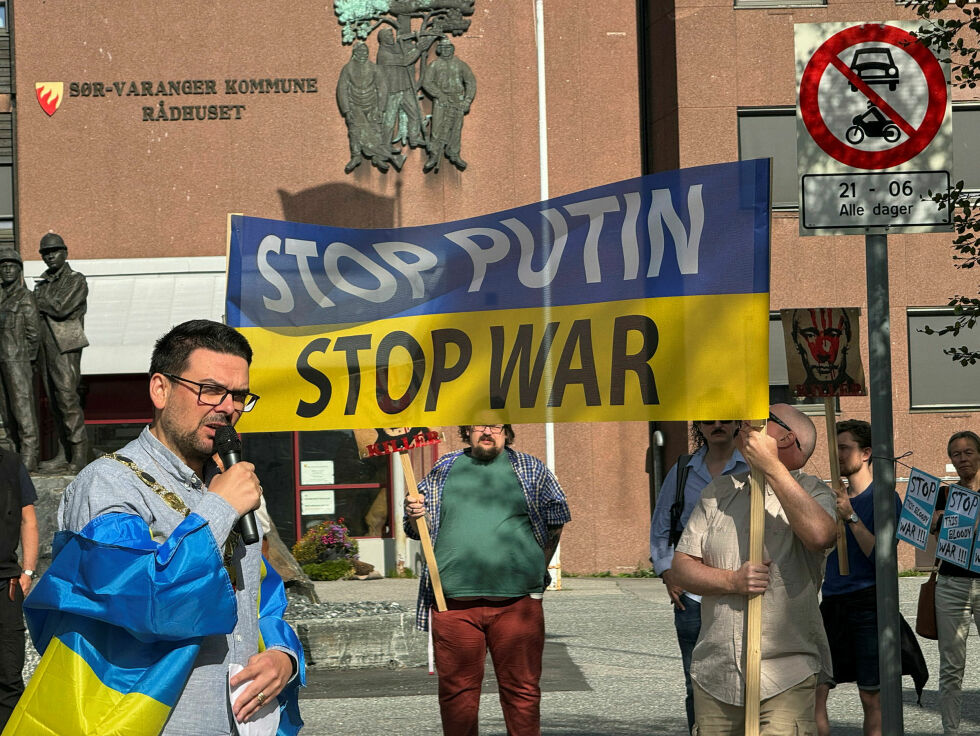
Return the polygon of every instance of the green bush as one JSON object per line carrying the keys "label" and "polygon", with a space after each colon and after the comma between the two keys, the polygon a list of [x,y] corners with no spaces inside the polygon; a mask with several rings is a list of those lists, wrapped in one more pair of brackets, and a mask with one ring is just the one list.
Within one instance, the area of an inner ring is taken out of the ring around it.
{"label": "green bush", "polygon": [[345,559],[336,559],[323,562],[306,564],[302,565],[303,570],[313,581],[329,581],[349,578],[353,573],[353,566],[351,562]]}

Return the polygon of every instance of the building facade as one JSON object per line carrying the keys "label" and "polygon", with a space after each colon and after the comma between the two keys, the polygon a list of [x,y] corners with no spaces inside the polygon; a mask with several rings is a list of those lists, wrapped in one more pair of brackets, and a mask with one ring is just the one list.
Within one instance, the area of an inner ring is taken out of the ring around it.
{"label": "building facade", "polygon": [[[67,5],[36,0],[6,0],[0,32],[0,235],[20,247],[28,280],[42,271],[37,242],[49,230],[64,236],[72,266],[89,277],[88,347],[83,354],[86,421],[94,448],[112,451],[149,419],[145,374],[153,341],[175,323],[195,317],[223,318],[228,213],[341,227],[393,228],[465,219],[657,171],[764,156],[773,157],[772,309],[796,306],[866,306],[862,240],[853,236],[801,238],[797,233],[793,24],[798,22],[887,20],[913,17],[899,2],[676,0],[541,3],[500,0],[453,1],[470,27],[451,41],[477,78],[477,93],[461,130],[465,172],[447,164],[425,173],[425,151],[406,148],[402,169],[383,172],[366,161],[345,175],[351,147],[336,92],[339,75],[353,55],[332,4],[294,1],[274,8],[249,0],[216,0],[206,5],[97,2]],[[919,468],[946,477],[945,438],[958,429],[977,427],[976,369],[955,370],[916,327],[943,321],[942,307],[953,293],[975,293],[976,278],[953,268],[947,235],[889,236],[895,448]],[[556,424],[553,445],[555,471],[567,491],[574,519],[562,539],[562,569],[572,572],[627,571],[648,565],[648,524],[655,483],[651,472],[686,450],[685,423]],[[258,465],[277,530],[288,544],[319,519],[345,517],[370,563],[390,570],[399,556],[400,473],[389,461],[357,459],[349,431],[257,434],[246,436],[246,453]],[[980,187],[974,129],[980,104],[958,92],[954,113],[956,176]],[[517,426],[519,448],[545,458],[550,444],[542,425]],[[787,396],[781,341],[772,340],[770,375],[774,399]],[[451,427],[443,446],[413,452],[417,475],[425,472],[439,453],[459,447]],[[870,418],[867,399],[841,399],[842,417]],[[824,441],[806,470],[828,476]],[[900,567],[914,565],[912,551],[901,547]],[[372,60],[380,43],[373,32],[366,43]],[[421,114],[432,115],[431,103],[423,97]]]}
{"label": "building facade", "polygon": [[[775,311],[770,352],[770,382],[773,399],[786,392],[786,376],[778,309],[808,306],[853,306],[862,308],[862,352],[867,368],[868,336],[864,238],[857,235],[800,237],[796,148],[797,79],[794,58],[794,23],[854,23],[915,20],[917,15],[902,2],[846,0],[677,0],[640,6],[650,68],[666,68],[664,75],[647,75],[645,164],[653,170],[692,166],[742,158],[773,157],[773,201],[771,259],[771,309]],[[946,440],[955,431],[980,428],[978,368],[955,365],[941,349],[965,344],[975,351],[980,344],[977,331],[942,338],[922,333],[923,326],[940,327],[952,322],[951,310],[945,306],[955,294],[977,294],[977,274],[953,267],[952,234],[893,234],[887,236],[894,447],[901,460],[895,471],[900,494],[911,465],[950,481],[957,478],[946,456]],[[968,191],[980,190],[977,132],[980,119],[980,99],[976,90],[953,90],[953,182],[963,180]],[[852,397],[839,399],[840,417],[870,420],[870,400]],[[900,543],[899,568],[931,565],[933,557]],[[826,434],[821,431],[817,451],[805,471],[827,478]]]}
{"label": "building facade", "polygon": [[[546,4],[540,41],[536,38],[535,3],[497,2],[447,2],[470,21],[468,31],[452,38],[456,55],[472,68],[479,87],[461,134],[465,172],[444,162],[438,171],[424,172],[425,150],[408,148],[402,170],[383,172],[367,162],[345,175],[350,152],[346,123],[338,108],[337,79],[353,54],[332,3],[295,2],[279,6],[222,0],[202,5],[101,2],[84,6],[13,0],[6,4],[16,82],[6,99],[15,131],[11,233],[24,255],[27,278],[41,273],[36,243],[50,229],[64,236],[72,266],[90,279],[87,331],[91,345],[82,353],[87,424],[96,449],[111,450],[137,431],[150,415],[144,379],[153,340],[174,324],[192,317],[222,318],[228,213],[343,227],[400,227],[456,220],[539,201],[545,175],[551,197],[641,174],[636,19],[634,2]],[[386,461],[359,461],[349,432],[251,434],[244,440],[249,458],[257,463],[276,525],[287,544],[318,519],[342,515],[361,540],[362,556],[380,568],[394,567],[394,540],[401,513],[397,471]],[[569,494],[580,532],[570,528],[562,544],[566,569],[584,571],[634,569],[647,561],[648,477],[644,469],[648,429],[643,422],[629,425],[560,425],[555,428],[555,467]],[[543,427],[517,427],[520,449],[545,456]],[[417,475],[430,468],[435,454],[458,446],[450,427],[447,443],[434,452],[414,450]],[[538,111],[538,49],[543,42],[547,110]],[[372,61],[378,52],[378,33],[366,41]],[[539,134],[549,137],[545,156],[539,156]],[[52,90],[60,90],[60,103],[52,112]]]}

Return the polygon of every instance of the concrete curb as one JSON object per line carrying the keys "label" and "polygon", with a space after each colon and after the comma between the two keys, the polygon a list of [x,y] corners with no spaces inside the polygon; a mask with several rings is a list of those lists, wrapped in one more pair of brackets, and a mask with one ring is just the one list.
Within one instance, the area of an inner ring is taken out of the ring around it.
{"label": "concrete curb", "polygon": [[390,613],[356,618],[314,619],[299,619],[292,622],[303,645],[308,667],[315,669],[348,669],[386,667],[393,669],[427,665],[427,634],[416,629],[414,613]]}

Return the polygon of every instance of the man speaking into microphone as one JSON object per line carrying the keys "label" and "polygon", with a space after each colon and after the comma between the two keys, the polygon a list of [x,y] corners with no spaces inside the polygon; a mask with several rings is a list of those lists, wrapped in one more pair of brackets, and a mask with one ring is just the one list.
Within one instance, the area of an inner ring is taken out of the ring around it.
{"label": "man speaking into microphone", "polygon": [[[262,490],[251,463],[239,461],[235,449],[219,438],[259,401],[249,390],[250,346],[245,338],[230,327],[203,319],[180,324],[157,341],[150,364],[149,390],[154,420],[133,443],[88,465],[66,490],[61,505],[52,566],[25,605],[32,637],[44,657],[11,721],[26,733],[210,735],[238,733],[236,723],[279,720],[278,734],[296,733],[301,725],[295,691],[304,679],[303,650],[293,630],[281,619],[286,600],[281,580],[261,556],[261,544],[244,542],[238,521],[258,507]],[[222,473],[212,457],[217,451],[226,462]]]}

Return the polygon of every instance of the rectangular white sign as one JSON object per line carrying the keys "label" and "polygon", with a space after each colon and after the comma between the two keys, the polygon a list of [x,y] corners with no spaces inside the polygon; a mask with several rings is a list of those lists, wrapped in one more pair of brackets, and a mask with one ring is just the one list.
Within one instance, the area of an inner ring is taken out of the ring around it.
{"label": "rectangular white sign", "polygon": [[334,485],[334,461],[301,461],[300,466],[300,485],[304,486],[327,485]]}
{"label": "rectangular white sign", "polygon": [[300,492],[301,510],[301,516],[322,515],[331,515],[335,513],[335,492],[332,490],[311,490]]}
{"label": "rectangular white sign", "polygon": [[794,25],[797,78],[797,155],[801,235],[856,234],[951,231],[950,218],[931,199],[931,192],[946,193],[952,168],[952,115],[948,60],[942,60],[915,36],[921,23],[907,21],[804,23]]}
{"label": "rectangular white sign", "polygon": [[891,233],[904,226],[927,226],[940,225],[948,228],[951,222],[949,209],[941,209],[931,198],[931,192],[946,192],[950,183],[950,174],[946,171],[904,172],[827,174],[804,174],[802,178],[802,197],[800,203],[801,228],[812,230],[827,228],[857,230],[888,228]]}

